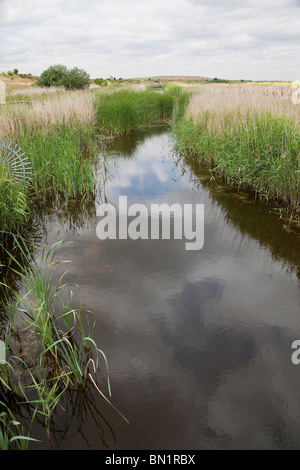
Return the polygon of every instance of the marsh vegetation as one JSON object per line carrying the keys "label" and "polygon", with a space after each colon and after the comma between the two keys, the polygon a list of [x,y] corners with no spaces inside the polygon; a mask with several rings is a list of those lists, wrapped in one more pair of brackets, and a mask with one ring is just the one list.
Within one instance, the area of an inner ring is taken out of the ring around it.
{"label": "marsh vegetation", "polygon": [[[95,191],[95,184],[92,167],[103,138],[129,132],[135,129],[159,123],[164,124],[171,122],[174,97],[170,94],[158,94],[152,91],[128,89],[115,91],[111,89],[68,92],[58,89],[44,92],[44,89],[36,89],[32,105],[16,107],[12,104],[1,108],[0,121],[0,135],[4,135],[6,139],[17,143],[29,158],[32,170],[32,182],[25,192],[21,186],[10,184],[2,173],[0,192],[0,197],[9,200],[9,204],[2,204],[5,215],[5,234],[15,232],[15,228],[21,229],[23,223],[27,223],[34,204],[46,204],[52,201],[67,201],[71,199],[90,199]],[[26,96],[22,90],[22,99]]]}
{"label": "marsh vegetation", "polygon": [[269,200],[285,203],[293,210],[299,211],[300,186],[300,108],[292,100],[293,89],[288,86],[263,86],[246,84],[248,85],[210,85],[198,87],[191,97],[185,117],[175,129],[176,149],[194,162],[206,163],[211,170],[211,176],[223,176],[228,183],[240,188],[249,189]]}
{"label": "marsh vegetation", "polygon": [[[159,125],[172,127],[173,142],[177,153],[195,171],[204,163],[211,179],[222,176],[231,186],[250,190],[266,199],[284,203],[296,213],[299,209],[300,175],[299,161],[300,127],[299,107],[292,103],[290,86],[275,86],[208,84],[183,88],[175,84],[165,84],[161,94],[141,86],[104,87],[81,91],[66,91],[56,87],[13,90],[9,97],[32,100],[31,105],[17,107],[10,103],[0,109],[0,135],[18,144],[30,159],[32,174],[30,184],[16,183],[4,165],[0,165],[0,205],[2,268],[15,272],[19,283],[14,289],[4,277],[2,284],[3,292],[2,318],[5,328],[1,330],[7,352],[7,362],[0,366],[1,413],[0,418],[0,448],[26,448],[29,442],[31,428],[37,418],[49,431],[54,411],[67,393],[84,388],[88,382],[97,388],[94,372],[100,365],[110,395],[108,365],[105,354],[93,338],[87,315],[81,308],[72,304],[72,292],[61,278],[55,285],[50,271],[56,266],[55,255],[60,245],[55,245],[48,251],[43,250],[38,265],[34,246],[24,241],[23,235],[36,220],[36,214],[51,207],[58,211],[64,206],[67,212],[72,202],[82,206],[92,204],[97,187],[93,167],[98,158],[102,143],[117,136],[127,136],[134,131]],[[22,423],[24,408],[27,416],[25,429]],[[32,344],[32,352],[28,353],[27,343]],[[13,402],[15,414],[8,405]]]}
{"label": "marsh vegetation", "polygon": [[[68,207],[70,201],[79,201],[82,206],[93,200],[97,187],[93,169],[101,144],[101,140],[152,125],[171,123],[174,98],[169,94],[158,94],[152,91],[128,89],[115,91],[108,89],[67,92],[57,88],[47,90],[35,88],[29,96],[23,89],[19,95],[14,90],[14,97],[34,99],[31,105],[25,107],[8,104],[0,110],[0,134],[17,143],[29,158],[32,171],[30,184],[17,183],[4,165],[0,166],[0,188],[1,246],[3,268],[14,271],[19,280],[17,289],[13,290],[4,277],[2,284],[2,319],[8,325],[2,332],[8,359],[1,367],[0,385],[2,401],[0,448],[26,448],[30,439],[30,430],[36,419],[42,420],[48,429],[51,425],[51,417],[57,405],[70,388],[77,389],[90,381],[104,399],[108,400],[97,385],[94,373],[98,367],[100,354],[110,395],[108,366],[105,355],[98,347],[92,337],[87,318],[79,308],[70,307],[72,294],[62,282],[53,286],[51,270],[55,265],[56,244],[48,253],[43,252],[39,267],[36,263],[34,246],[29,249],[23,236],[30,225],[35,223],[35,215],[42,209]],[[23,408],[27,409],[30,418],[25,431],[9,407],[12,396],[19,414]],[[28,341],[33,345],[28,352]]]}

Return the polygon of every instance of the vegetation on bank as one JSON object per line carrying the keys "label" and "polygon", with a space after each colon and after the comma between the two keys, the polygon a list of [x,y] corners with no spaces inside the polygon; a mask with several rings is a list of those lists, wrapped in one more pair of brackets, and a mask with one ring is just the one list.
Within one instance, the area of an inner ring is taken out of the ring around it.
{"label": "vegetation on bank", "polygon": [[29,204],[27,190],[26,186],[20,182],[16,182],[7,171],[7,170],[0,160],[0,216],[2,237],[0,237],[0,244],[11,232],[16,232],[27,222],[29,214],[28,209]]}
{"label": "vegetation on bank", "polygon": [[279,87],[281,88],[224,85],[202,87],[192,96],[185,116],[176,126],[174,130],[175,145],[178,152],[186,158],[209,166],[212,175],[224,177],[228,183],[242,188],[254,190],[258,194],[268,199],[273,199],[287,204],[293,209],[299,212],[300,186],[300,106],[293,104],[290,87]]}
{"label": "vegetation on bank", "polygon": [[118,92],[100,96],[96,103],[97,109],[97,122],[101,131],[113,135],[125,134],[137,129],[150,126],[159,123],[169,123],[172,116],[174,98],[169,94],[162,94],[156,93],[150,90],[146,90],[138,93],[130,90],[121,90]]}
{"label": "vegetation on bank", "polygon": [[[59,245],[55,245],[48,253],[43,252],[41,267],[36,267],[34,251],[21,241],[19,233],[26,227],[36,208],[53,202],[58,206],[72,198],[87,201],[93,197],[95,186],[92,164],[96,159],[99,139],[108,133],[112,136],[154,124],[172,122],[174,96],[148,91],[125,90],[114,92],[109,91],[67,92],[54,89],[52,93],[36,94],[37,100],[29,107],[15,107],[11,105],[1,108],[0,121],[0,134],[17,143],[31,160],[32,176],[30,184],[17,184],[3,164],[0,168],[0,215],[2,222],[2,249],[4,262],[15,272],[19,279],[17,290],[13,290],[8,284],[4,284],[7,294],[3,301],[2,310],[7,322],[5,337],[6,361],[0,365],[0,449],[16,448],[25,449],[30,441],[31,426],[37,419],[49,429],[57,404],[62,402],[68,390],[76,390],[89,380],[106,401],[108,401],[97,385],[95,374],[100,356],[107,372],[107,360],[92,338],[90,331],[86,331],[86,321],[80,308],[72,308],[72,295],[61,282],[54,286],[49,266],[55,265],[55,255]],[[22,413],[25,408],[29,414],[25,430]],[[8,239],[13,240],[13,250],[6,250]],[[24,345],[29,334],[30,350]]]}
{"label": "vegetation on bank", "polygon": [[[58,404],[62,402],[67,391],[80,389],[86,381],[90,381],[103,396],[103,394],[97,385],[95,374],[101,361],[105,371],[107,391],[111,396],[107,360],[105,355],[92,338],[91,331],[81,309],[72,307],[72,292],[62,283],[63,275],[58,284],[54,286],[51,272],[59,262],[55,260],[57,251],[61,242],[56,243],[47,251],[43,250],[40,266],[35,265],[34,250],[29,250],[25,242],[16,237],[15,241],[22,256],[19,260],[9,253],[11,264],[20,279],[17,292],[5,285],[8,299],[3,301],[3,309],[8,321],[5,334],[5,360],[0,362],[0,450],[27,448],[29,440],[34,440],[30,437],[31,425],[38,420],[48,431],[51,427],[54,412]],[[21,419],[26,409],[28,417],[25,421]],[[10,403],[14,403],[13,410]]]}
{"label": "vegetation on bank", "polygon": [[[55,266],[56,244],[48,253],[42,252],[41,268],[36,266],[34,255],[16,234],[26,227],[36,208],[49,203],[59,204],[71,199],[90,201],[96,191],[92,165],[97,156],[98,143],[101,139],[131,132],[137,129],[160,123],[172,123],[176,149],[187,162],[206,163],[212,174],[225,177],[230,184],[253,189],[261,195],[287,202],[293,207],[299,208],[300,175],[299,164],[300,155],[299,106],[293,106],[289,87],[259,87],[217,84],[185,89],[174,84],[166,84],[163,94],[148,90],[103,87],[99,89],[80,91],[64,91],[59,88],[43,89],[35,88],[33,105],[16,107],[9,104],[0,109],[0,135],[18,144],[29,158],[32,168],[32,177],[30,185],[15,182],[5,166],[0,164],[0,212],[2,245],[10,238],[14,243],[14,252],[21,253],[21,259],[4,249],[6,261],[21,279],[16,290],[6,285],[7,295],[3,307],[7,321],[5,344],[8,355],[4,364],[0,364],[0,449],[28,447],[31,424],[37,417],[49,429],[56,406],[70,389],[78,389],[88,380],[95,385],[93,376],[99,359],[103,360],[107,372],[106,358],[93,339],[81,309],[72,307],[72,292],[60,281],[58,285],[53,285],[52,277],[45,265]],[[29,413],[29,426],[24,430],[20,417],[24,406]],[[28,336],[33,350],[24,353],[24,335]],[[11,403],[15,403],[14,414],[10,408]]]}
{"label": "vegetation on bank", "polygon": [[29,106],[6,105],[0,109],[0,135],[17,144],[30,160],[32,171],[31,184],[27,187],[15,184],[11,177],[3,174],[0,180],[0,213],[6,222],[2,226],[2,242],[12,233],[19,231],[28,221],[28,217],[33,213],[35,204],[92,198],[96,188],[92,167],[97,155],[97,150],[103,136],[130,132],[135,129],[159,123],[171,122],[174,98],[171,94],[159,94],[149,90],[137,91],[126,89],[116,91],[108,89],[68,92],[53,88],[51,93],[36,94],[34,102]]}
{"label": "vegetation on bank", "polygon": [[71,198],[90,198],[95,188],[93,173],[91,167],[91,162],[96,155],[96,132],[94,102],[93,97],[83,92],[59,92],[46,95],[39,95],[39,99],[31,105],[5,105],[0,110],[0,134],[9,142],[11,141],[21,149],[29,159],[32,170],[31,181],[29,185],[17,184],[7,170],[3,171],[0,181],[0,208],[1,222],[0,244],[4,244],[11,238],[11,234],[22,231],[26,226],[30,217],[34,214],[36,205],[60,200],[67,201]]}

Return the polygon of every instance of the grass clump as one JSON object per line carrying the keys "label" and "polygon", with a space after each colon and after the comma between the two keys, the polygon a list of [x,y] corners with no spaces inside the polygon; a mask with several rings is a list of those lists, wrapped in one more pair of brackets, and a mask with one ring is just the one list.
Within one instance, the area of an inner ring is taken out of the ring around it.
{"label": "grass clump", "polygon": [[36,441],[36,440],[24,434],[23,428],[20,422],[16,420],[14,415],[5,403],[0,402],[0,409],[4,409],[0,414],[0,450],[27,450],[28,448],[29,441]]}
{"label": "grass clump", "polygon": [[29,217],[29,204],[26,185],[15,181],[8,172],[2,161],[0,161],[0,218],[1,222],[0,243],[1,244],[10,236],[11,232],[19,230],[21,226],[27,222]]}
{"label": "grass clump", "polygon": [[[59,125],[55,126],[48,131],[44,130],[31,136],[23,133],[20,136],[19,141],[22,148],[30,158],[32,169],[32,185],[36,198],[46,203],[48,200],[66,200],[81,197],[90,198],[93,193],[95,188],[94,179],[90,158],[94,144],[94,139],[93,132],[88,129],[74,125],[71,122],[67,125]],[[85,149],[85,156],[83,156],[83,149]]]}
{"label": "grass clump", "polygon": [[42,250],[40,268],[33,262],[34,252],[29,251],[24,241],[15,238],[16,245],[23,256],[33,261],[24,268],[24,263],[10,255],[11,267],[20,277],[20,285],[17,293],[6,286],[8,296],[14,295],[14,302],[4,302],[4,311],[8,320],[5,338],[7,361],[0,365],[0,393],[3,397],[3,403],[7,410],[0,406],[0,446],[7,447],[17,438],[10,442],[7,417],[13,413],[8,403],[14,403],[14,409],[18,410],[22,416],[22,408],[29,410],[29,429],[35,420],[42,421],[49,430],[57,405],[62,403],[65,393],[71,389],[75,391],[89,381],[104,398],[108,401],[97,385],[95,374],[100,363],[100,358],[104,363],[108,393],[111,395],[106,355],[99,348],[92,337],[88,321],[84,319],[82,309],[71,307],[72,293],[62,281],[63,275],[58,283],[54,284],[50,269],[54,269],[56,265],[67,261],[54,261],[61,242],[54,244],[48,251]]}
{"label": "grass clump", "polygon": [[101,130],[112,135],[116,135],[125,134],[137,129],[161,123],[169,123],[172,117],[174,98],[169,94],[162,94],[148,90],[137,92],[129,90],[121,90],[121,91],[101,96],[96,105],[97,113],[97,122]]}

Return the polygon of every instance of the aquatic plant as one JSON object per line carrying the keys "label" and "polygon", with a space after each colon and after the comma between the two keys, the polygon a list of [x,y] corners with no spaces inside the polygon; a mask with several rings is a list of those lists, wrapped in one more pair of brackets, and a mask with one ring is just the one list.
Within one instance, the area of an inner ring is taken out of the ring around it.
{"label": "aquatic plant", "polygon": [[23,427],[22,427],[20,422],[17,420],[12,412],[5,403],[0,401],[0,409],[4,410],[0,412],[0,450],[12,450],[14,445],[17,450],[27,450],[28,448],[29,441],[33,441],[37,442],[37,440],[30,437],[31,436],[24,435]]}
{"label": "aquatic plant", "polygon": [[[19,141],[27,155],[29,155],[32,167],[32,187],[37,199],[46,202],[52,199],[60,199],[66,201],[71,198],[90,198],[95,188],[94,180],[90,157],[95,149],[95,138],[92,130],[83,126],[78,126],[71,121],[66,125],[59,125],[52,128],[47,131],[43,130],[29,137],[26,133],[19,134]],[[86,155],[83,154],[83,150],[86,150]]]}
{"label": "aquatic plant", "polygon": [[172,117],[174,98],[168,94],[162,94],[147,90],[138,92],[130,90],[121,90],[112,94],[101,95],[96,103],[97,117],[97,122],[102,132],[106,132],[112,135],[126,134],[134,130],[160,123],[169,123]]}
{"label": "aquatic plant", "polygon": [[[49,426],[55,409],[68,388],[82,385],[87,380],[96,385],[97,381],[94,375],[102,359],[106,372],[108,393],[111,394],[108,370],[108,364],[105,354],[97,345],[91,335],[91,330],[88,321],[84,319],[81,307],[75,308],[71,306],[72,298],[72,291],[68,290],[66,285],[62,283],[63,275],[55,286],[49,268],[54,269],[57,265],[68,261],[54,261],[58,250],[62,242],[57,242],[47,252],[44,247],[41,254],[40,268],[35,263],[35,252],[29,250],[24,240],[15,238],[15,243],[22,255],[20,260],[9,254],[12,264],[11,268],[20,277],[19,290],[12,292],[15,302],[3,300],[3,306],[8,322],[5,340],[7,355],[6,363],[0,365],[0,385],[6,394],[14,393],[19,399],[18,404],[30,406],[32,410],[32,420],[38,415],[44,418],[45,424]],[[31,348],[26,350],[26,346],[22,342],[22,337],[25,333],[30,336]],[[23,267],[22,256],[31,261],[28,266]],[[13,353],[18,342],[20,346],[20,354]],[[7,293],[11,294],[11,288],[6,284]]]}
{"label": "aquatic plant", "polygon": [[0,218],[1,222],[0,239],[0,244],[4,242],[9,237],[12,232],[19,230],[21,226],[27,222],[29,215],[29,204],[27,192],[27,186],[21,181],[15,181],[8,171],[0,159]]}

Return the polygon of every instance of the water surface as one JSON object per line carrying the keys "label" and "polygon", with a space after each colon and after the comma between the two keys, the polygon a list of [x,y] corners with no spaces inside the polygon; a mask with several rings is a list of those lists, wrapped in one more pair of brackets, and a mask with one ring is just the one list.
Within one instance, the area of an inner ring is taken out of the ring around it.
{"label": "water surface", "polygon": [[[184,240],[99,240],[96,235],[97,217],[90,214],[79,227],[57,218],[45,219],[47,234],[45,241],[49,246],[58,239],[64,239],[58,258],[71,260],[65,279],[74,291],[74,303],[79,302],[89,311],[90,323],[96,322],[93,336],[108,358],[112,388],[112,403],[130,420],[128,425],[93,389],[73,403],[70,397],[70,408],[56,416],[54,437],[38,446],[65,449],[224,449],[292,449],[300,447],[300,366],[293,365],[291,343],[300,337],[299,234],[283,230],[283,223],[268,205],[245,195],[239,195],[203,177],[196,176],[187,167],[184,173],[172,153],[168,130],[160,129],[130,136],[117,140],[106,160],[106,182],[101,194],[102,199],[117,205],[119,195],[127,195],[129,204],[139,202],[147,205],[155,203],[205,204],[205,240],[203,250],[187,252]],[[66,265],[61,265],[55,275],[59,278]]]}

